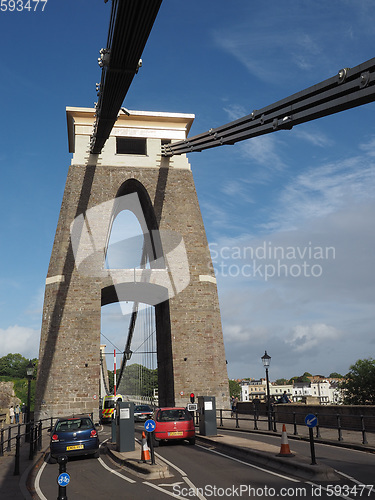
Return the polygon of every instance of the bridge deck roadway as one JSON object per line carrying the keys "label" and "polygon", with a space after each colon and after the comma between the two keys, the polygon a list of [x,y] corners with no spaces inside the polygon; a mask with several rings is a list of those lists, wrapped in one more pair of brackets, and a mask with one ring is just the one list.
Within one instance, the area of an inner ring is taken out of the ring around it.
{"label": "bridge deck roadway", "polygon": [[[278,432],[267,431],[267,422],[263,421],[258,422],[259,431],[253,431],[253,422],[247,422],[239,421],[241,431],[249,431],[244,435],[239,436],[234,433],[226,434],[220,432],[225,429],[236,429],[236,418],[223,420],[224,426],[220,427],[218,422],[218,436],[201,436],[197,432],[198,444],[213,446],[217,449],[240,459],[250,459],[273,468],[277,468],[302,477],[313,477],[318,480],[334,480],[334,473],[332,469],[319,464],[315,466],[311,465],[311,460],[309,456],[296,453],[294,457],[280,457],[276,456],[280,451],[280,447],[254,439],[260,434],[279,435],[281,444],[281,427],[278,423]],[[14,476],[14,448],[9,452],[4,452],[4,456],[0,457],[0,500],[29,500],[33,498],[29,492],[27,486],[32,487],[32,479],[36,474],[48,450],[49,434],[44,429],[42,450],[37,452],[33,460],[29,460],[29,447],[25,444],[21,445],[20,464],[20,475]],[[367,433],[368,444],[362,445],[362,433],[354,431],[342,431],[344,441],[338,442],[338,429],[327,429],[320,429],[321,438],[314,441],[318,442],[375,452],[375,433]],[[293,436],[293,425],[287,425],[287,435],[291,451],[293,454],[293,439],[308,439],[308,429],[301,426],[298,427],[299,436]],[[135,457],[124,454],[119,458],[125,462],[130,459],[134,461]],[[143,468],[144,474],[150,474],[151,465]],[[140,447],[136,444],[136,454],[140,454]]]}

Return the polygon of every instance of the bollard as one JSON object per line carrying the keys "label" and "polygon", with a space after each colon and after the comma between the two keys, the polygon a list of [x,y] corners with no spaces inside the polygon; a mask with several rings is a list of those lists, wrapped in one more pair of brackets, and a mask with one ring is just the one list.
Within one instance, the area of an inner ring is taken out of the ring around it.
{"label": "bollard", "polygon": [[58,457],[59,469],[59,475],[57,479],[58,487],[58,495],[57,500],[68,500],[66,493],[66,488],[70,481],[70,477],[68,473],[66,471],[66,464],[68,461],[68,457],[65,455],[61,455]]}
{"label": "bollard", "polygon": [[20,467],[19,469],[20,461],[20,436],[19,433],[16,437],[16,445],[15,460],[14,475],[19,475],[20,473]]}
{"label": "bollard", "polygon": [[315,414],[316,418],[317,418],[316,433],[316,437],[317,439],[321,438],[320,429],[318,417],[318,414]]}
{"label": "bollard", "polygon": [[298,435],[297,425],[296,412],[293,412],[293,419],[294,431],[294,435]]}
{"label": "bollard", "polygon": [[337,414],[337,419],[338,435],[338,441],[342,441],[343,439],[342,434],[341,421],[340,414]]}
{"label": "bollard", "polygon": [[360,416],[361,420],[361,424],[362,438],[362,444],[368,444],[367,438],[366,436],[366,432],[364,420],[364,416],[362,415]]}

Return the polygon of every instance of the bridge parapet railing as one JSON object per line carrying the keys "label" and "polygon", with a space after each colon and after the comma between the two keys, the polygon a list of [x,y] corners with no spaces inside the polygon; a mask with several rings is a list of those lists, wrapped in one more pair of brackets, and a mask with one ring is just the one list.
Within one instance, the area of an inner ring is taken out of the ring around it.
{"label": "bridge parapet railing", "polygon": [[20,475],[20,449],[23,441],[24,443],[28,443],[29,449],[29,460],[33,459],[37,451],[40,451],[42,447],[42,431],[51,428],[53,425],[54,417],[50,417],[35,422],[31,420],[27,422],[10,425],[6,428],[0,428],[0,457],[4,456],[4,453],[15,453],[14,475]]}
{"label": "bridge parapet railing", "polygon": [[328,412],[323,410],[316,407],[314,411],[306,410],[302,408],[292,408],[288,409],[287,405],[283,405],[283,411],[279,413],[276,405],[272,405],[269,413],[265,410],[254,410],[251,412],[245,412],[222,409],[217,410],[217,421],[218,427],[252,431],[266,431],[272,429],[273,432],[281,432],[281,425],[286,424],[288,429],[288,433],[297,436],[308,436],[308,429],[305,423],[305,418],[307,414],[312,413],[317,417],[318,423],[314,430],[317,439],[321,439],[356,442],[359,444],[375,446],[375,415],[366,415],[359,413],[350,413]]}

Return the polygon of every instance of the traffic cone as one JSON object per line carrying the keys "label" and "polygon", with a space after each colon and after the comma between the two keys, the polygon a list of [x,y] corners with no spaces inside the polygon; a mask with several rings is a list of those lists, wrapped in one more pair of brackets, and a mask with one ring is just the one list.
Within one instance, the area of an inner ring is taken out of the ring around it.
{"label": "traffic cone", "polygon": [[286,428],[285,424],[283,424],[281,440],[281,444],[280,453],[276,456],[291,457],[295,455],[291,453],[287,436]]}
{"label": "traffic cone", "polygon": [[151,460],[148,446],[146,436],[144,430],[142,433],[142,442],[141,457],[141,461],[144,462]]}

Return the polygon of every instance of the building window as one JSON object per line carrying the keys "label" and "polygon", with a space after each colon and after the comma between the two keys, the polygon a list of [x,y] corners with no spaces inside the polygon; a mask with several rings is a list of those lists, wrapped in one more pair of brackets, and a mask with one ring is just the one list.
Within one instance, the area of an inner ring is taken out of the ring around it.
{"label": "building window", "polygon": [[116,138],[116,154],[140,155],[147,155],[147,143],[146,138],[117,137]]}

